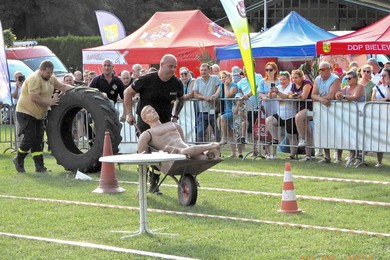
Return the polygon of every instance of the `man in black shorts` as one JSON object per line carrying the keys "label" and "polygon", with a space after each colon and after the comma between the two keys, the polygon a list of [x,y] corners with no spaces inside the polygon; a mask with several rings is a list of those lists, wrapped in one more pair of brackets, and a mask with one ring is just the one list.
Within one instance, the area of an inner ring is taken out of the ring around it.
{"label": "man in black shorts", "polygon": [[[125,90],[124,95],[124,106],[126,117],[126,121],[131,125],[136,123],[137,129],[139,134],[140,134],[151,127],[143,121],[140,115],[141,111],[145,106],[150,105],[154,107],[158,114],[162,123],[165,123],[170,121],[177,122],[179,113],[183,105],[183,96],[184,92],[183,85],[180,80],[174,75],[177,65],[177,59],[172,54],[165,54],[160,61],[160,69],[156,72],[147,74],[141,77]],[[158,189],[159,175],[152,173],[150,175],[150,191],[160,195],[163,193]],[[136,122],[133,113],[133,103],[132,98],[139,92],[140,99],[137,105],[136,113],[138,116]]]}

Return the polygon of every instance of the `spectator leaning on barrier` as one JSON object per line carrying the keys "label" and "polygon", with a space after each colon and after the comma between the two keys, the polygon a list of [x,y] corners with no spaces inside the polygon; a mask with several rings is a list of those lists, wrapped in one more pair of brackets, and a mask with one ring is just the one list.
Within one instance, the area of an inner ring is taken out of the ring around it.
{"label": "spectator leaning on barrier", "polygon": [[[365,94],[363,85],[359,84],[358,81],[358,74],[356,70],[351,70],[346,73],[346,77],[348,84],[347,86],[340,91],[339,91],[335,94],[335,98],[338,100],[342,100],[358,102],[365,102]],[[337,158],[335,162],[336,163],[340,163],[342,159],[342,150],[338,149],[340,150],[337,150]],[[356,154],[354,150],[350,150],[350,152],[347,165],[349,165],[349,162],[354,158]]]}
{"label": "spectator leaning on barrier", "polygon": [[[377,84],[373,89],[373,91],[371,99],[373,101],[380,101],[389,102],[390,100],[390,68],[385,68],[382,70],[381,77],[381,81],[384,83],[378,86]],[[377,152],[377,163],[374,167],[382,167],[383,153],[384,152]]]}
{"label": "spectator leaning on barrier", "polygon": [[[200,101],[198,104],[197,129],[197,142],[204,142],[205,140],[206,132],[210,124],[217,135],[215,120],[216,118],[216,109],[215,104],[216,100],[220,95],[221,90],[220,90],[219,86],[221,82],[220,78],[216,75],[210,75],[210,67],[207,63],[203,63],[200,67],[200,75],[195,81],[194,88],[194,97]],[[216,139],[218,140],[218,136]]]}
{"label": "spectator leaning on barrier", "polygon": [[[359,65],[357,61],[351,61],[348,66],[347,71],[353,70],[357,70],[359,69]],[[341,82],[341,88],[343,88],[347,85],[346,76],[344,75]]]}
{"label": "spectator leaning on barrier", "polygon": [[366,64],[364,65],[363,65],[361,69],[362,77],[359,82],[359,84],[363,85],[365,93],[366,98],[366,102],[371,101],[371,99],[373,88],[376,85],[371,81],[372,73],[372,68],[370,65]]}
{"label": "spectator leaning on barrier", "polygon": [[[272,134],[272,141],[268,144],[278,144],[279,142],[277,126],[285,127],[285,131],[287,132],[290,146],[290,156],[286,159],[295,159],[297,152],[297,131],[294,118],[297,112],[297,106],[296,102],[290,101],[279,101],[279,109],[278,113],[273,115],[266,118],[266,124],[267,130]],[[276,98],[287,99],[292,94],[292,90],[291,77],[288,71],[281,71],[279,74],[280,81],[279,85],[272,88],[269,94],[269,98]],[[269,159],[276,159],[276,154],[274,150],[266,157]]]}
{"label": "spectator leaning on barrier", "polygon": [[[319,73],[314,82],[312,96],[313,101],[317,101],[326,106],[330,106],[330,100],[334,100],[337,92],[340,91],[340,85],[341,83],[339,77],[333,74],[331,70],[331,65],[327,62],[321,62],[318,69]],[[324,149],[325,154],[323,159],[318,162],[323,163],[331,163],[330,154],[330,149]]]}
{"label": "spectator leaning on barrier", "polygon": [[295,121],[299,137],[298,147],[305,147],[306,156],[299,161],[306,161],[311,160],[313,149],[306,147],[307,145],[312,146],[312,133],[310,123],[312,119],[312,115],[307,114],[313,110],[311,98],[313,87],[312,81],[304,79],[304,75],[303,71],[298,69],[292,71],[292,82],[293,80],[292,89],[292,93],[288,98],[295,98],[302,101],[298,104],[298,112],[295,117]]}

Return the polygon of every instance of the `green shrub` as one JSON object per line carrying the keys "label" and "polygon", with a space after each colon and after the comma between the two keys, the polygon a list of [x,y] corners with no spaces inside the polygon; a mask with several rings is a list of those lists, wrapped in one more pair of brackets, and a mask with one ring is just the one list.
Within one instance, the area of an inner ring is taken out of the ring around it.
{"label": "green shrub", "polygon": [[51,49],[62,61],[65,65],[67,67],[73,71],[76,70],[82,70],[82,49],[99,46],[103,44],[102,43],[100,36],[77,36],[67,35],[69,36],[57,37],[41,38],[35,39],[39,45],[44,45]]}

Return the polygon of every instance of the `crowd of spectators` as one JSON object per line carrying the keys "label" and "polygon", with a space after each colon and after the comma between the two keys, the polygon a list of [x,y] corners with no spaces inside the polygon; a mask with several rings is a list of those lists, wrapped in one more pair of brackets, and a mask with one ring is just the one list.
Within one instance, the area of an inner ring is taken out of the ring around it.
{"label": "crowd of spectators", "polygon": [[[185,130],[185,141],[195,143],[217,141],[222,145],[230,145],[231,151],[229,158],[241,157],[247,143],[253,144],[253,157],[258,155],[258,141],[267,159],[277,159],[277,147],[287,145],[289,154],[286,159],[293,160],[298,159],[298,154],[304,155],[299,161],[309,161],[314,158],[313,137],[312,129],[313,125],[313,101],[319,102],[325,106],[329,106],[331,100],[341,100],[357,102],[372,101],[386,101],[390,99],[389,78],[390,62],[381,67],[375,59],[371,58],[361,68],[357,62],[352,61],[346,70],[326,62],[318,64],[318,75],[313,81],[300,69],[290,71],[279,71],[278,65],[274,62],[269,62],[261,69],[262,73],[255,73],[255,78],[257,93],[253,95],[247,76],[245,67],[233,66],[229,71],[221,69],[218,64],[211,65],[204,63],[199,66],[199,77],[194,77],[194,73],[186,67],[179,67],[178,72],[178,77],[183,85],[184,97],[184,108],[179,122]],[[145,74],[157,72],[154,68],[146,69],[139,64],[133,64],[131,71],[123,70],[116,76],[113,63],[109,60],[105,60],[102,64],[103,73],[99,76],[93,71],[76,71],[72,74],[65,75],[63,79],[64,83],[75,86],[87,86],[96,88],[103,92],[114,103],[123,99],[123,91]],[[324,158],[318,162],[325,163],[331,163],[330,149],[324,149]],[[339,163],[343,160],[342,155],[342,150],[336,150],[334,156],[334,163]],[[261,141],[255,128],[262,128],[269,137]],[[383,153],[378,153],[378,160],[377,167],[382,166]],[[349,151],[347,161],[357,156],[356,151]],[[137,95],[133,101],[134,105],[139,99]],[[121,115],[121,119],[125,122],[125,115]],[[322,153],[321,149],[317,155]]]}
{"label": "crowd of spectators", "polygon": [[[260,73],[255,73],[257,93],[253,96],[247,77],[245,67],[232,66],[231,71],[220,70],[220,66],[203,64],[199,67],[201,76],[195,79],[194,94],[191,100],[195,106],[196,127],[197,133],[196,142],[219,141],[221,145],[230,145],[232,151],[228,158],[242,158],[243,147],[248,143],[254,143],[253,156],[257,156],[258,152],[256,143],[260,137],[252,135],[255,127],[263,127],[271,137],[261,144],[267,159],[277,159],[277,146],[287,145],[289,151],[288,160],[298,159],[298,153],[305,156],[299,160],[305,162],[315,158],[315,153],[313,145],[313,101],[319,102],[323,105],[328,107],[332,100],[341,100],[353,102],[361,102],[373,100],[388,100],[390,96],[389,82],[386,78],[388,71],[385,66],[381,67],[375,59],[371,58],[361,68],[357,62],[352,61],[346,70],[326,62],[321,62],[318,66],[318,75],[313,81],[300,69],[289,71],[279,71],[278,65],[274,62],[267,62],[264,68],[264,78]],[[321,148],[318,154],[325,157],[318,162],[323,163],[331,163],[330,149],[324,149],[324,156]],[[334,163],[342,163],[342,150],[335,150]],[[254,123],[261,118],[258,113],[261,109],[265,115],[265,121],[262,126]],[[348,163],[357,156],[356,151],[351,150],[345,159]],[[383,153],[378,153],[378,159],[377,168],[382,166]]]}

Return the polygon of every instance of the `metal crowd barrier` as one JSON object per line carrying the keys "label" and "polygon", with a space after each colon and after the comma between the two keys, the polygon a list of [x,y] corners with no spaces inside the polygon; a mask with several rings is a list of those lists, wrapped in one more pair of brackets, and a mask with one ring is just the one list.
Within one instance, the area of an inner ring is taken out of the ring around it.
{"label": "metal crowd barrier", "polygon": [[[236,98],[222,98],[217,100],[209,102],[210,109],[205,112],[199,112],[206,110],[198,99],[193,99],[185,101],[183,108],[180,113],[180,117],[178,122],[181,126],[183,130],[186,143],[192,144],[212,142],[219,142],[221,137],[221,116],[224,112],[224,102],[232,102],[233,107],[235,106]],[[245,144],[252,148],[246,154],[244,159],[251,155],[255,158],[262,156],[262,147],[268,145],[269,140],[260,135],[265,135],[265,119],[266,115],[271,115],[279,112],[275,109],[268,110],[264,103],[260,102],[253,110],[247,111],[246,120],[247,131],[245,131]],[[132,153],[136,152],[137,140],[135,128],[123,121],[121,133],[123,139],[120,145],[120,153]],[[212,122],[204,129],[203,134],[197,135],[199,128],[198,121],[201,116],[205,121]],[[297,103],[302,101],[291,99],[274,99],[266,101],[269,103],[290,102]],[[123,109],[123,103],[117,102],[116,108],[121,116]],[[241,144],[240,140],[230,138],[227,144]],[[285,128],[279,130],[280,140],[283,140]],[[240,115],[233,115],[233,121]],[[259,107],[263,107],[263,111],[259,113]],[[230,128],[232,122],[228,122],[227,127]],[[294,146],[289,144],[283,144],[288,147]],[[250,121],[247,120],[250,116]],[[233,135],[237,134],[233,132]]]}
{"label": "metal crowd barrier", "polygon": [[[331,101],[331,105],[327,107],[318,102],[313,103],[313,126],[312,130],[313,140],[313,148],[335,149],[356,151],[362,162],[356,166],[364,164],[364,156],[366,152],[377,152],[390,153],[390,127],[388,123],[390,119],[390,102],[365,102]],[[201,103],[196,99],[187,100],[184,105],[178,123],[182,126],[186,143],[194,144],[215,141],[219,142],[221,134],[221,114],[223,110],[224,102],[232,102],[234,108],[236,99],[232,98],[224,98],[210,102],[212,109],[205,117],[215,122],[214,126],[206,128],[202,136],[197,136],[198,123],[199,111],[202,110]],[[251,132],[245,131],[245,144],[250,148],[243,159],[252,156],[253,158],[262,157],[263,148],[281,146],[280,144],[270,144],[270,137],[267,133],[265,125],[266,117],[279,112],[277,106],[269,104],[284,102],[303,102],[295,99],[269,99],[265,102],[261,101],[254,111],[250,111],[251,122],[246,121],[246,127],[250,122],[252,126]],[[81,110],[74,120],[73,128],[75,139],[80,149],[89,149],[89,140],[93,132],[93,125],[89,121],[88,113]],[[136,128],[123,121],[121,131],[122,141],[119,147],[119,153],[135,153],[137,149]],[[17,147],[16,131],[14,121],[14,116],[10,116],[10,123],[1,122],[0,135],[0,144],[6,144],[1,147],[6,147],[5,152],[9,150],[15,151]],[[235,129],[231,129],[230,134],[233,134],[233,138],[227,136],[228,144],[240,144],[242,140],[237,140],[237,134]],[[280,127],[278,131],[278,141],[283,140],[286,130]],[[120,117],[123,110],[123,102],[118,102],[115,106]],[[281,144],[285,147],[292,147],[297,145]],[[233,121],[240,115],[233,115]],[[229,129],[232,125],[230,121],[227,125]],[[310,99],[304,102],[311,102]]]}
{"label": "metal crowd barrier", "polygon": [[372,101],[364,104],[363,107],[363,112],[362,137],[362,157],[363,163],[366,152],[375,152],[390,153],[390,128],[389,124],[390,116],[390,102],[376,102]]}
{"label": "metal crowd barrier", "polygon": [[314,141],[314,146],[320,148],[328,149],[359,150],[362,146],[362,135],[358,130],[362,124],[362,112],[359,108],[363,103],[344,101],[331,101],[331,105],[327,107],[318,102],[314,102],[313,106],[314,116],[313,115],[314,123],[314,129],[313,133]]}
{"label": "metal crowd barrier", "polygon": [[16,128],[14,123],[15,119],[15,114],[14,109],[10,106],[4,107],[6,106],[4,106],[0,113],[0,144],[4,144],[1,146],[6,148],[3,151],[4,154],[8,151],[15,152],[17,148],[17,143]]}

